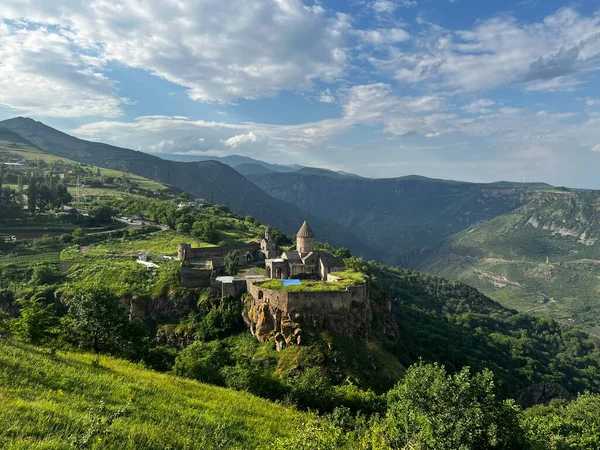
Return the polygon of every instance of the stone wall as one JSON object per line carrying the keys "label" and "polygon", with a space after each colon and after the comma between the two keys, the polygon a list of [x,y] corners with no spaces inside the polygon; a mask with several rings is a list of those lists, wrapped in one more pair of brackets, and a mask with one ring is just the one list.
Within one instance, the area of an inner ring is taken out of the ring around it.
{"label": "stone wall", "polygon": [[212,274],[213,271],[210,269],[204,269],[187,266],[182,266],[180,270],[180,282],[183,287],[192,288],[209,287]]}
{"label": "stone wall", "polygon": [[253,335],[260,341],[274,340],[279,351],[287,345],[296,345],[302,343],[303,327],[329,331],[341,335],[366,338],[369,336],[372,313],[366,284],[349,288],[342,291],[302,292],[287,292],[270,289],[265,289],[248,281],[247,286],[250,295],[245,299],[244,319]]}
{"label": "stone wall", "polygon": [[224,258],[228,254],[238,249],[241,253],[240,258],[245,258],[246,253],[248,252],[252,253],[253,257],[255,258],[260,250],[260,243],[249,243],[247,244],[241,244],[224,246],[192,248],[189,244],[180,244],[178,248],[178,258],[183,261],[193,259],[210,259],[216,257],[220,257]]}

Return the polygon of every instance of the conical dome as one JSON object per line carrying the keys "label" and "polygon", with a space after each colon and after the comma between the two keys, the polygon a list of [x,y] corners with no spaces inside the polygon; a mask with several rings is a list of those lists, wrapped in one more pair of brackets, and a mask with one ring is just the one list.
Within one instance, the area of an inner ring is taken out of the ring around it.
{"label": "conical dome", "polygon": [[314,232],[312,230],[308,224],[306,220],[305,220],[303,224],[297,234],[297,237],[304,238],[314,238],[315,236]]}

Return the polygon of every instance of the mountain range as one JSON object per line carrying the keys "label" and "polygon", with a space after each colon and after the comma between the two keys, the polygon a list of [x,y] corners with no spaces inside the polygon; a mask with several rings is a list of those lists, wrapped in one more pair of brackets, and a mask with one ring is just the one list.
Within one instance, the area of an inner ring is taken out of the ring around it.
{"label": "mountain range", "polygon": [[167,160],[141,152],[79,139],[27,118],[15,118],[0,123],[16,139],[23,139],[50,153],[84,163],[129,172],[178,187],[195,196],[226,205],[238,215],[251,215],[292,235],[306,217],[320,239],[338,247],[347,247],[357,256],[438,274],[471,284],[504,305],[522,311],[551,316],[565,323],[578,324],[591,331],[600,333],[600,318],[596,315],[600,268],[600,226],[596,218],[600,209],[600,192],[576,190],[539,183],[498,182],[485,184],[433,179],[417,176],[382,179],[372,179],[325,169],[273,164],[241,156],[217,157],[162,155],[179,161]]}

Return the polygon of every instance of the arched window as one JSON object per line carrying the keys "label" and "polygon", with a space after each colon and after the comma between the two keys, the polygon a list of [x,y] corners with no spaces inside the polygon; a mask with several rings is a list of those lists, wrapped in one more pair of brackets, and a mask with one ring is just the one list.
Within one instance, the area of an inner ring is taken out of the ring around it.
{"label": "arched window", "polygon": [[259,300],[263,299],[264,295],[263,291],[261,290],[259,290],[258,294],[258,298]]}

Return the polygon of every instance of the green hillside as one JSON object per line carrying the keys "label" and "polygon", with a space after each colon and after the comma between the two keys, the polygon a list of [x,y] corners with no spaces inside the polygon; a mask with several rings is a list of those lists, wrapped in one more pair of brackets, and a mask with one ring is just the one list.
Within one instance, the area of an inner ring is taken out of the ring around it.
{"label": "green hillside", "polygon": [[[26,171],[43,171],[47,172],[51,170],[55,174],[73,171],[80,174],[80,188],[76,189],[77,179],[76,175],[69,181],[69,191],[74,195],[78,194],[84,197],[91,196],[97,197],[120,196],[124,192],[135,193],[136,188],[140,194],[153,193],[161,193],[175,195],[183,192],[177,188],[136,175],[90,164],[81,164],[73,160],[46,152],[17,134],[5,128],[0,128],[0,163],[16,163],[23,164]],[[92,177],[99,172],[102,177],[116,179],[126,179],[129,185],[128,187],[120,184],[110,183],[104,183],[100,180],[94,180],[93,185],[86,185],[86,178]],[[13,181],[16,181],[15,174]],[[11,186],[16,187],[16,183]]]}
{"label": "green hillside", "polygon": [[506,306],[538,315],[552,317],[564,323],[581,326],[600,335],[600,222],[598,218],[600,207],[600,193],[595,191],[583,192],[544,193],[536,195],[530,203],[512,212],[473,226],[453,236],[420,263],[419,269],[460,280],[475,287]]}
{"label": "green hillside", "polygon": [[22,344],[0,340],[0,448],[21,449],[65,449],[69,448],[144,449],[186,448],[191,449],[247,449],[266,445],[276,438],[298,433],[298,428],[309,419],[308,415],[267,401],[245,393],[233,391],[147,370],[140,365],[109,357],[82,353],[54,352]]}
{"label": "green hillside", "polygon": [[8,129],[50,154],[82,163],[129,173],[177,187],[195,197],[201,198],[213,203],[225,205],[232,211],[243,216],[252,215],[263,223],[270,224],[290,234],[297,231],[298,224],[308,218],[312,227],[322,240],[327,241],[336,246],[352,248],[355,252],[374,258],[378,256],[376,250],[366,244],[362,238],[351,230],[339,226],[332,220],[311,214],[296,205],[278,199],[260,189],[231,167],[217,161],[187,162],[179,162],[166,160],[142,152],[76,138],[28,118],[18,117],[0,122],[0,126]]}

